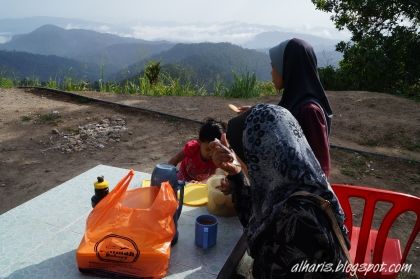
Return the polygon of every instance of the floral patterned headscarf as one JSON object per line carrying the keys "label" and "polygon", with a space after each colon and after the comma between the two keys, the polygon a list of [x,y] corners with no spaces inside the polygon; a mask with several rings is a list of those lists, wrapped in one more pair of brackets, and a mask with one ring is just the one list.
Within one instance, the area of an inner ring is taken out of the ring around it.
{"label": "floral patterned headscarf", "polygon": [[253,210],[248,230],[249,236],[257,236],[275,217],[283,202],[293,193],[299,191],[306,191],[318,195],[331,202],[338,221],[342,225],[344,221],[344,213],[321,168],[304,135],[300,126],[297,121],[287,109],[276,105],[261,104],[253,107],[246,118],[242,135],[244,156],[247,163],[250,181]]}

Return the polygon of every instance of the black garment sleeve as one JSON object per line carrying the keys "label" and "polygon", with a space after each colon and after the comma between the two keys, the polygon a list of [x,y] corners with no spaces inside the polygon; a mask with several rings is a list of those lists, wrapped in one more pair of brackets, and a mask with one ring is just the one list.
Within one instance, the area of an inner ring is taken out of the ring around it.
{"label": "black garment sleeve", "polygon": [[242,171],[235,175],[228,175],[227,178],[229,182],[231,190],[232,198],[238,217],[241,223],[245,227],[247,227],[252,211],[251,188],[248,181]]}

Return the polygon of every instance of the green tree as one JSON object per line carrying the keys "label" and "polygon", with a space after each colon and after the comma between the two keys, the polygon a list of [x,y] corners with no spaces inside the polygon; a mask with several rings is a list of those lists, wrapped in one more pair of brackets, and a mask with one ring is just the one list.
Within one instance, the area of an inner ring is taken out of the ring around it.
{"label": "green tree", "polygon": [[408,95],[415,98],[420,98],[420,48],[420,1],[416,0],[312,0],[317,9],[332,13],[331,18],[339,30],[346,28],[352,33],[351,42],[341,42],[336,46],[338,51],[343,52],[343,56],[337,76],[346,88],[352,89],[373,90]]}

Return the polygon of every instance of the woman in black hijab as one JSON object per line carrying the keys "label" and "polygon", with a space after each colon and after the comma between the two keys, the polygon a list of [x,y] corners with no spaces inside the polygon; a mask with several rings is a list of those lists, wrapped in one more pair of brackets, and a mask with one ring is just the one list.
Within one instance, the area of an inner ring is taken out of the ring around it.
{"label": "woman in black hijab", "polygon": [[280,60],[276,53],[276,47],[270,50],[270,58],[272,62],[273,68],[282,79],[284,87],[283,95],[279,105],[289,110],[298,121],[302,128],[306,137],[322,168],[327,176],[329,175],[330,164],[329,145],[329,136],[331,125],[332,111],[318,75],[317,68],[317,60],[313,48],[303,40],[295,39],[288,41],[285,47],[283,59],[283,69],[279,63],[274,62]]}
{"label": "woman in black hijab", "polygon": [[[325,174],[329,177],[330,167],[329,140],[329,136],[331,124],[332,111],[317,72],[317,59],[312,47],[306,42],[302,40],[294,38],[283,42],[269,50],[269,54],[272,67],[272,77],[275,88],[278,90],[284,89],[279,105],[289,110],[298,121],[309,143]],[[240,107],[243,112],[250,107]]]}

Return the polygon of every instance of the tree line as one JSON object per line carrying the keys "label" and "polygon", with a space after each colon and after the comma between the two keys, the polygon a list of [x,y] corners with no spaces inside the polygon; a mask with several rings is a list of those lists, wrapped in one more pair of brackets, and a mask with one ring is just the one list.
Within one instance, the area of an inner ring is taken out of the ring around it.
{"label": "tree line", "polygon": [[332,90],[364,90],[390,93],[420,100],[420,1],[415,0],[312,0],[317,9],[327,12],[332,13],[331,18],[339,30],[346,28],[351,32],[352,36],[349,42],[342,41],[336,47],[337,51],[343,52],[343,60],[339,63],[339,68],[327,67],[320,70],[320,75],[326,88]]}

